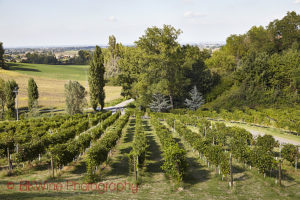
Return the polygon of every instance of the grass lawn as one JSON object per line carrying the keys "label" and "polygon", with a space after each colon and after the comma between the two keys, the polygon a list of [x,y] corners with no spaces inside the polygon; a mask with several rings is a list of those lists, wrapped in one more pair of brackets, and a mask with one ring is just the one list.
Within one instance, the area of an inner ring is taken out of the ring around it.
{"label": "grass lawn", "polygon": [[[0,69],[0,78],[4,78],[2,79],[7,80],[15,79],[19,86],[19,92],[18,99],[19,107],[26,107],[28,99],[27,98],[27,90],[28,80],[30,77],[34,78],[38,86],[39,90],[39,105],[45,107],[60,108],[64,108],[65,104],[64,85],[69,80],[78,80],[89,92],[87,77],[86,72],[87,74],[88,65],[54,65],[32,64],[14,63],[10,65],[9,70],[4,70]],[[105,86],[106,97],[105,102],[109,102],[116,99],[120,98],[121,87],[115,86]],[[89,96],[87,96],[87,100],[89,100]]]}
{"label": "grass lawn", "polygon": [[40,64],[18,63],[8,63],[9,67],[8,70],[18,72],[25,75],[42,77],[55,79],[66,80],[88,81],[88,71],[89,65],[54,65]]}

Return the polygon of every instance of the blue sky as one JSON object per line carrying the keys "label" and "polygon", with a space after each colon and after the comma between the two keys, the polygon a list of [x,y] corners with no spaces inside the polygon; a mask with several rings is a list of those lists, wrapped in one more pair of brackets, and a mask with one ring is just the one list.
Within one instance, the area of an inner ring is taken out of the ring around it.
{"label": "blue sky", "polygon": [[181,29],[183,32],[179,39],[179,43],[220,42],[224,42],[230,34],[241,34],[245,32],[255,25],[261,25],[266,26],[271,21],[275,19],[280,19],[289,11],[296,11],[299,15],[300,5],[300,0],[104,0],[5,0],[0,0],[0,39],[6,47],[29,46],[51,46],[74,45],[104,45],[108,43],[108,36],[112,34],[116,36],[118,42],[125,44],[133,44],[144,32],[147,27],[156,26],[160,27],[164,24],[168,24]]}

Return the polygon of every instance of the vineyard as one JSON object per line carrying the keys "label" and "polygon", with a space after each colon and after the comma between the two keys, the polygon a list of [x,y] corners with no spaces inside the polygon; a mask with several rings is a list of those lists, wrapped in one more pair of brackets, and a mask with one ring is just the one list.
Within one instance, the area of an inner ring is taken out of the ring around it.
{"label": "vineyard", "polygon": [[[0,126],[0,151],[1,155],[0,164],[1,189],[0,194],[0,199],[33,199],[37,198],[78,199],[100,198],[125,199],[131,198],[152,199],[162,198],[167,199],[228,199],[252,198],[257,199],[294,199],[300,197],[299,188],[300,174],[297,168],[299,154],[298,148],[292,144],[281,145],[270,135],[254,137],[247,130],[237,127],[228,127],[224,123],[208,121],[207,117],[214,118],[220,117],[232,120],[246,120],[246,114],[240,114],[238,118],[233,118],[227,113],[222,112],[218,114],[207,111],[183,113],[145,113],[128,107],[125,113],[98,112],[94,113],[78,114],[72,116],[62,115],[20,121],[2,122]],[[45,182],[55,184],[61,183],[60,189],[54,186],[42,190],[41,185],[45,186]],[[248,120],[248,122],[257,123],[261,122]]]}

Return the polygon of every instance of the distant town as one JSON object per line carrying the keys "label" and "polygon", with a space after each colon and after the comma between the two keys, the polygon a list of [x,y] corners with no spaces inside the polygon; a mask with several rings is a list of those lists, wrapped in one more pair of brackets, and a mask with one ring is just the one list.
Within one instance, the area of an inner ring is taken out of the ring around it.
{"label": "distant town", "polygon": [[[63,63],[61,64],[66,64],[67,59],[68,60],[73,59],[77,56],[78,56],[78,51],[82,50],[87,51],[94,51],[95,47],[96,46],[70,46],[66,47],[23,47],[5,48],[5,51],[4,58],[6,62],[25,62],[28,58],[26,55],[35,53],[40,54],[50,55],[54,56],[57,60],[57,61]],[[220,47],[224,45],[224,44],[220,42],[221,43],[197,43],[189,44],[193,46],[198,46],[201,50],[206,49],[210,50],[212,52],[219,49]],[[109,46],[105,45],[100,45],[101,48],[106,48]],[[132,45],[124,45],[127,46],[134,46]],[[187,44],[182,44],[185,45]]]}

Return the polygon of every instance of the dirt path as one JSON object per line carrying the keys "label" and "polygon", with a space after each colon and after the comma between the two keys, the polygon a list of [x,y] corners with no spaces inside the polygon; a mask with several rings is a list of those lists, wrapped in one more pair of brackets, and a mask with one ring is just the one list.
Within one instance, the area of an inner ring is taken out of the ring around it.
{"label": "dirt path", "polygon": [[[250,127],[246,127],[246,126],[234,123],[234,124],[227,122],[225,122],[226,126],[235,126],[239,127],[244,128],[248,131],[254,136],[256,137],[260,135],[262,136],[266,134],[269,134],[265,132],[266,131],[260,130],[255,130],[255,129]],[[278,136],[274,135],[273,136],[275,139],[276,140],[283,144],[287,144],[287,143],[295,145],[300,145],[300,142]]]}

